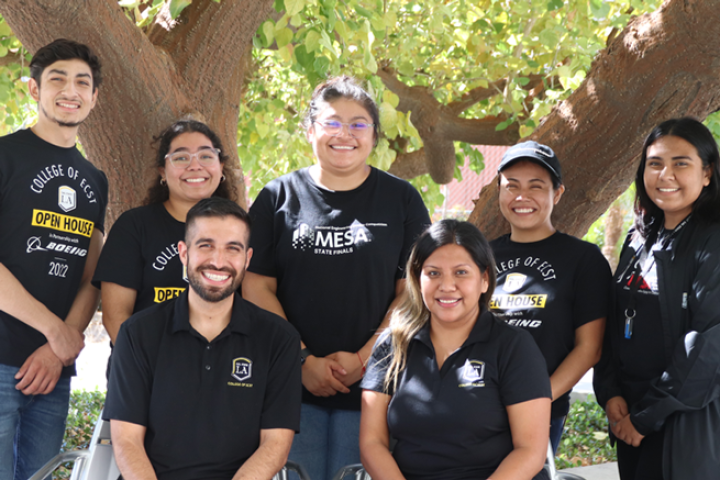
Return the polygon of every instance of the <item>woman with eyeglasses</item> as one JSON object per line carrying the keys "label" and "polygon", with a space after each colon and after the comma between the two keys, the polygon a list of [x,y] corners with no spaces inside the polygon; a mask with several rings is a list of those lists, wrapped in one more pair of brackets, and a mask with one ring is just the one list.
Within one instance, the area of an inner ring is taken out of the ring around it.
{"label": "woman with eyeglasses", "polygon": [[413,242],[430,222],[427,211],[419,194],[410,184],[368,165],[367,160],[377,142],[380,128],[378,108],[372,97],[351,78],[344,76],[327,81],[315,88],[305,120],[306,134],[317,160],[315,164],[272,181],[263,189],[250,209],[253,225],[250,244],[254,251],[243,286],[243,297],[287,319],[300,331],[303,392],[300,434],[295,437],[289,459],[305,466],[313,480],[329,479],[343,465],[359,462],[360,381],[378,332],[387,325],[387,313],[395,304],[404,288],[404,267]]}
{"label": "woman with eyeglasses", "polygon": [[186,275],[178,255],[177,242],[184,238],[186,213],[199,201],[212,195],[237,201],[238,193],[234,174],[223,152],[219,137],[205,124],[194,120],[181,120],[170,125],[155,140],[158,146],[155,164],[158,175],[148,190],[143,206],[126,211],[117,219],[108,235],[92,283],[101,288],[103,323],[114,343],[121,324],[134,313],[177,296],[187,287]]}
{"label": "woman with eyeglasses", "polygon": [[619,472],[621,480],[701,480],[717,478],[720,465],[720,155],[717,144],[710,130],[694,118],[669,119],[654,128],[645,141],[636,175],[635,222],[625,241],[615,275],[602,358],[595,368],[594,385],[598,403],[605,409],[609,422],[611,437],[616,442]]}

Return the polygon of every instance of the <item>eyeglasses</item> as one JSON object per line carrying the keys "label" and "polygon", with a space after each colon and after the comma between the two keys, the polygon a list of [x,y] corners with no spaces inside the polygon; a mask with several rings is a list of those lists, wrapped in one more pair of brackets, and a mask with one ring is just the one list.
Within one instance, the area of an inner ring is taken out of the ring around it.
{"label": "eyeglasses", "polygon": [[313,122],[322,126],[326,133],[331,136],[337,136],[342,132],[343,126],[347,126],[350,135],[356,138],[366,136],[371,131],[372,131],[375,124],[360,122],[344,123],[333,120],[326,120],[324,121],[319,121]]}
{"label": "eyeglasses", "polygon": [[196,158],[201,166],[209,166],[219,161],[220,150],[213,148],[202,148],[199,152],[193,153],[182,151],[167,154],[164,158],[170,161],[173,166],[179,168],[187,168],[191,163],[193,158]]}

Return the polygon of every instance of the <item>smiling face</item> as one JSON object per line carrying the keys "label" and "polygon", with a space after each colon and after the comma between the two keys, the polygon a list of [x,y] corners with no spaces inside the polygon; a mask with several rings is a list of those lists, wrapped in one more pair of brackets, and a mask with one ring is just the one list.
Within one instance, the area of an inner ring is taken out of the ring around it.
{"label": "smiling face", "polygon": [[643,182],[649,198],[664,212],[665,220],[665,228],[672,229],[691,213],[695,202],[698,198],[704,187],[710,184],[710,167],[704,167],[695,147],[684,139],[674,136],[665,136],[660,138],[647,148]]}
{"label": "smiling face", "polygon": [[518,242],[530,242],[539,241],[552,235],[555,231],[551,220],[551,216],[554,206],[560,199],[564,190],[562,184],[556,191],[553,187],[552,179],[548,170],[536,163],[529,161],[521,160],[500,171],[499,202],[501,212],[511,226],[511,240]]}
{"label": "smiling face", "polygon": [[312,145],[315,156],[322,171],[335,177],[348,177],[362,174],[366,166],[366,161],[372,150],[375,138],[373,129],[369,128],[364,132],[356,137],[351,135],[347,126],[343,126],[339,134],[332,136],[328,134],[322,126],[322,122],[332,120],[348,124],[355,122],[373,123],[370,114],[361,104],[352,100],[341,98],[326,104],[325,108],[319,113],[308,130],[307,136]]}
{"label": "smiling face", "polygon": [[252,249],[248,248],[249,233],[246,223],[232,216],[224,217],[202,217],[195,220],[188,231],[186,241],[179,242],[178,247],[180,259],[187,268],[188,280],[191,287],[191,295],[196,295],[207,302],[219,302],[227,298],[237,290],[241,283],[252,254]]}
{"label": "smiling face", "polygon": [[439,248],[432,253],[423,264],[420,276],[420,288],[423,301],[430,313],[431,325],[458,327],[474,323],[480,311],[480,296],[487,291],[489,286],[487,273],[482,273],[466,249],[456,244],[449,244]]}
{"label": "smiling face", "polygon": [[56,61],[43,70],[39,86],[35,80],[31,78],[29,82],[29,90],[31,95],[38,103],[38,124],[41,128],[52,126],[68,127],[75,128],[85,120],[96,103],[98,91],[93,89],[93,80],[91,68],[84,61],[77,59]]}
{"label": "smiling face", "polygon": [[[209,198],[215,192],[222,178],[222,164],[219,160],[210,165],[202,165],[196,155],[187,167],[179,167],[173,166],[169,159],[165,159],[165,167],[159,168],[161,177],[166,179],[169,192],[169,202],[174,203],[197,203],[200,199]],[[179,152],[197,153],[202,150],[213,150],[214,146],[209,138],[200,132],[187,132],[179,135],[171,141],[168,154]]]}

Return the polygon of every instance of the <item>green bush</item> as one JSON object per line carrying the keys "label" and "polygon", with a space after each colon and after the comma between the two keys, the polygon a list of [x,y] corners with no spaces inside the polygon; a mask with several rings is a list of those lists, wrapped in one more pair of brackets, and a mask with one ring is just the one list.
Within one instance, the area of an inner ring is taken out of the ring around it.
{"label": "green bush", "polygon": [[576,402],[572,404],[568,415],[564,434],[559,445],[556,457],[556,465],[558,469],[592,465],[617,461],[615,448],[610,445],[608,434],[608,422],[605,413],[595,400],[593,396],[589,396],[588,400],[584,402]]}
{"label": "green bush", "polygon": [[[105,392],[93,391],[95,392],[77,391],[73,391],[71,394],[65,434],[61,451],[68,451],[88,448],[93,433],[94,427],[97,422],[105,400]],[[58,468],[52,478],[65,479],[70,478],[70,470],[65,467]]]}
{"label": "green bush", "polygon": [[[607,417],[591,395],[586,402],[573,402],[569,413],[564,434],[557,452],[556,465],[558,469],[591,465],[616,461],[615,449],[609,445]],[[63,451],[88,448],[94,428],[104,404],[105,392],[96,392],[74,391],[71,395],[65,438],[62,446]],[[69,471],[61,468],[56,473],[55,478],[62,479],[69,478]]]}

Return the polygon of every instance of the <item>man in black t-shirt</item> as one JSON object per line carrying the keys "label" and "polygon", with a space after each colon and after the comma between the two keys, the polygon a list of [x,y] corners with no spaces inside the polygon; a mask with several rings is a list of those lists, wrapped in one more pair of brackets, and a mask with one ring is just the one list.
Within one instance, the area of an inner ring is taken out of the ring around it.
{"label": "man in black t-shirt", "polygon": [[74,373],[74,362],[83,346],[83,333],[98,305],[99,292],[90,282],[101,247],[108,186],[106,176],[84,158],[75,145],[78,128],[95,105],[101,80],[99,60],[87,46],[61,38],[38,50],[30,64],[29,93],[38,103],[38,121],[32,128],[0,138],[0,478],[28,478],[59,451],[64,433],[69,400],[70,378]]}
{"label": "man in black t-shirt", "polygon": [[249,478],[270,479],[285,465],[295,431],[299,428],[301,387],[299,334],[287,321],[244,300],[236,293],[252,255],[249,245],[250,222],[247,213],[231,200],[212,197],[197,203],[188,213],[185,240],[178,243],[179,257],[186,268],[190,288],[179,297],[138,312],[122,324],[114,350],[104,418],[110,420],[115,456],[124,478],[150,478],[179,480]]}

